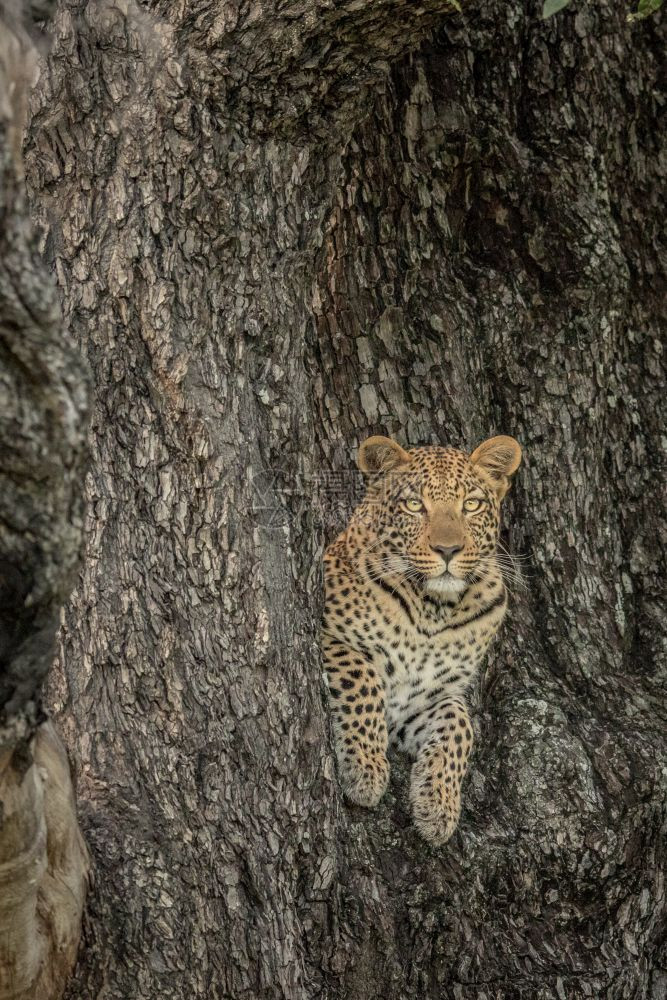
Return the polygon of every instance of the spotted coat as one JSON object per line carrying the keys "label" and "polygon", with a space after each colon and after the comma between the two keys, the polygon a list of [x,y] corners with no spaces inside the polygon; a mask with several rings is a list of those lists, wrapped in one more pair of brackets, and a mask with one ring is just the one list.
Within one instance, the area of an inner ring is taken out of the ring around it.
{"label": "spotted coat", "polygon": [[345,530],[327,550],[324,558],[326,591],[322,644],[341,782],[347,798],[366,807],[376,805],[386,788],[389,772],[386,752],[389,743],[413,757],[410,794],[414,819],[419,832],[433,844],[443,844],[457,827],[460,811],[460,789],[474,738],[465,695],[503,618],[507,597],[496,552],[501,501],[522,454],[516,440],[503,436],[486,441],[469,457],[452,448],[422,447],[406,451],[388,438],[372,437],[360,448],[359,465],[367,477],[367,493]]}

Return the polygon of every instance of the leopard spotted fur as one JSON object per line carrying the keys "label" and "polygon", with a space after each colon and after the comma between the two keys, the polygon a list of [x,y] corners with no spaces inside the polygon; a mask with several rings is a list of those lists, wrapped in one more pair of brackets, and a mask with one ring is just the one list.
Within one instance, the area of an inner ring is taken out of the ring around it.
{"label": "leopard spotted fur", "polygon": [[414,821],[421,835],[433,845],[445,844],[459,823],[462,784],[474,738],[465,695],[505,614],[507,597],[496,553],[501,501],[521,460],[521,448],[513,438],[502,436],[489,439],[470,455],[446,447],[417,447],[406,451],[390,438],[372,437],[361,446],[358,464],[367,477],[367,493],[345,530],[328,549],[324,558],[326,590],[322,643],[339,768],[344,793],[351,801],[371,808],[386,790],[389,772],[386,749],[390,743],[413,757],[410,792]]}

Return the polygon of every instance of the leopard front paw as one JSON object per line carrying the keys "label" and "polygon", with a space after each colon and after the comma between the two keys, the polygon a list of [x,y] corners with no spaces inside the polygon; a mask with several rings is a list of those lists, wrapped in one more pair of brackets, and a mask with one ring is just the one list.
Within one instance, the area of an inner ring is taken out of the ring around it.
{"label": "leopard front paw", "polygon": [[449,772],[445,772],[441,756],[439,754],[418,759],[413,766],[411,775],[410,798],[415,826],[422,837],[433,846],[442,846],[450,839],[458,824],[461,808],[460,781]]}
{"label": "leopard front paw", "polygon": [[341,780],[343,791],[347,799],[356,804],[369,808],[378,804],[387,787],[389,776],[389,764],[384,753],[357,755],[357,759],[345,759],[341,764]]}

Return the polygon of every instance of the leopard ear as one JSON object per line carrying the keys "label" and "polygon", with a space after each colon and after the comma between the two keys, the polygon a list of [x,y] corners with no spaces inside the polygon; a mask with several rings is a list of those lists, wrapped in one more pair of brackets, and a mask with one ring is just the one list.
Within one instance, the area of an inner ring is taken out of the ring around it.
{"label": "leopard ear", "polygon": [[521,448],[517,441],[512,437],[501,435],[489,439],[481,444],[471,455],[469,461],[481,471],[491,480],[496,491],[498,499],[502,499],[508,490],[510,483],[509,478],[517,469],[521,461],[522,453]]}
{"label": "leopard ear", "polygon": [[382,436],[372,436],[364,441],[359,448],[358,459],[358,466],[363,473],[368,475],[387,472],[409,462],[411,457],[399,444],[389,438]]}

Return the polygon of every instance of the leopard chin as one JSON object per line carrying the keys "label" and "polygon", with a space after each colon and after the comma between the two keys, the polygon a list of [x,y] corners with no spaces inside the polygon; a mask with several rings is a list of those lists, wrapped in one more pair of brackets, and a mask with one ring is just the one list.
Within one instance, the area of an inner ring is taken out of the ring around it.
{"label": "leopard chin", "polygon": [[426,579],[424,589],[430,594],[444,598],[458,596],[467,589],[468,585],[467,580],[456,578],[449,573],[445,573],[440,576]]}

